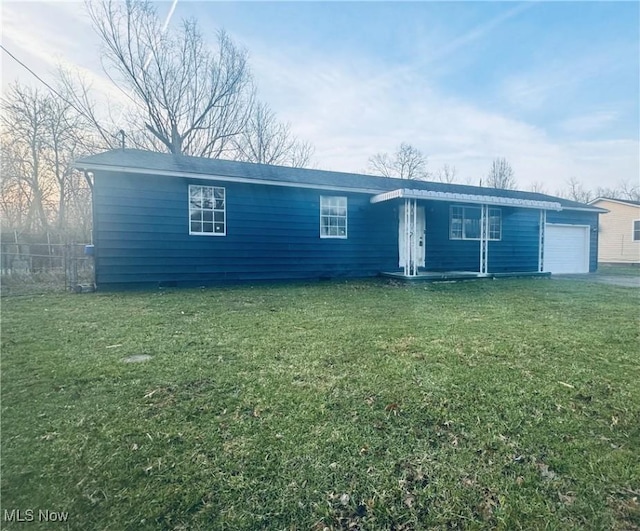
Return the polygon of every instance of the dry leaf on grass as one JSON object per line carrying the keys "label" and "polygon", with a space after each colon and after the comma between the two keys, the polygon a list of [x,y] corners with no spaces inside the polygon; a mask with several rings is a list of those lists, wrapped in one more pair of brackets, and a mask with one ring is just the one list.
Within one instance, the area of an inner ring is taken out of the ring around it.
{"label": "dry leaf on grass", "polygon": [[536,463],[536,465],[543,479],[550,480],[552,480],[557,479],[557,475],[553,470],[549,468],[549,466],[543,463]]}
{"label": "dry leaf on grass", "polygon": [[558,493],[558,496],[561,502],[565,505],[571,505],[575,502],[576,496],[576,494],[572,492],[568,492],[567,494]]}

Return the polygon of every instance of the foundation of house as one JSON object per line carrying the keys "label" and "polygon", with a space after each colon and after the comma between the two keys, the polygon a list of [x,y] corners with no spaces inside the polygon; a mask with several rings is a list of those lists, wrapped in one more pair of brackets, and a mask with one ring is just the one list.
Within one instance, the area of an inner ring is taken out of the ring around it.
{"label": "foundation of house", "polygon": [[482,274],[478,272],[464,271],[451,271],[441,272],[419,271],[414,275],[406,275],[401,271],[396,272],[381,272],[380,275],[384,277],[391,278],[408,282],[431,282],[454,281],[485,279],[491,279],[517,277],[549,277],[551,274],[547,272],[523,272],[501,273],[490,273]]}

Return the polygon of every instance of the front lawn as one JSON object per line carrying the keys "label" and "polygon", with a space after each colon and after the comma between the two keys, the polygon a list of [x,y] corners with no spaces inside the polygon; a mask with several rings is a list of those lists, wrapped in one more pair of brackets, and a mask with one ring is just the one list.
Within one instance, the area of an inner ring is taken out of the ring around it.
{"label": "front lawn", "polygon": [[[52,295],[4,298],[2,306],[2,529],[26,529],[25,524],[7,522],[7,510],[35,510],[31,529],[316,529],[640,529],[640,382],[638,290],[582,282],[529,279],[405,286],[379,281],[110,294]],[[69,512],[65,525],[38,523],[38,509]],[[124,363],[122,359],[136,355],[152,356],[147,362]]]}
{"label": "front lawn", "polygon": [[597,273],[602,275],[619,276],[626,276],[635,277],[640,276],[640,266],[632,264],[602,264],[598,264]]}

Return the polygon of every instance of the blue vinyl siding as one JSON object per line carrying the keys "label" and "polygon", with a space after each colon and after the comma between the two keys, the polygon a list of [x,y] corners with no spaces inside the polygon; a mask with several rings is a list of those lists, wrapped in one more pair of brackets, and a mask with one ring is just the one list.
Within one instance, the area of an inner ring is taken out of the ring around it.
{"label": "blue vinyl siding", "polygon": [[425,242],[426,246],[426,269],[430,271],[479,271],[479,242],[471,240],[450,240],[449,235],[450,202],[429,202],[425,204],[426,230]]}
{"label": "blue vinyl siding", "polygon": [[[370,208],[369,195],[337,193],[310,189],[218,182],[191,179],[110,173],[96,176],[94,194],[96,261],[96,281],[99,286],[155,283],[202,284],[229,281],[304,279],[327,277],[367,277],[397,267],[397,214],[390,204],[374,209]],[[224,186],[226,190],[227,236],[189,235],[188,184]],[[320,239],[320,195],[348,196],[348,239]]]}
{"label": "blue vinyl siding", "polygon": [[[535,210],[501,207],[502,223],[502,236],[501,241],[488,241],[488,271],[492,273],[513,272],[534,272],[538,270],[539,226],[539,211]],[[449,239],[450,205],[459,203],[437,202],[427,203],[426,214],[426,269],[430,271],[480,271],[480,240],[463,240]]]}
{"label": "blue vinyl siding", "polygon": [[539,240],[540,210],[522,209],[502,207],[502,241],[488,241],[488,272],[493,273],[518,272],[534,272],[539,270]]}
{"label": "blue vinyl siding", "polygon": [[[539,239],[540,211],[533,209],[523,209],[508,207],[501,207],[502,215],[502,236],[501,241],[488,241],[488,273],[523,272],[538,272],[539,254]],[[449,208],[452,203],[440,202],[430,202],[426,208],[426,269],[432,271],[479,271],[480,267],[479,261],[480,243],[475,240],[449,240]],[[597,271],[597,252],[598,238],[597,229],[598,213],[565,210],[559,212],[547,211],[547,223],[587,225],[591,226],[590,253],[590,271]]]}
{"label": "blue vinyl siding", "polygon": [[[96,172],[94,191],[94,235],[97,285],[102,288],[164,283],[195,285],[223,282],[377,276],[381,271],[398,271],[398,213],[401,200],[371,205],[369,194],[335,192],[303,188],[145,175]],[[501,207],[502,225],[501,240],[488,242],[488,273],[533,272],[538,270],[539,248],[539,210]],[[451,240],[449,236],[450,206],[458,203],[423,201],[426,217],[426,269],[430,271],[479,271],[479,240]],[[188,184],[225,187],[226,193],[226,235],[189,235]],[[320,238],[320,196],[347,196],[348,206],[348,239]],[[547,223],[591,225],[590,269],[595,272],[597,265],[597,213],[567,211],[547,213]]]}
{"label": "blue vinyl siding", "polygon": [[547,223],[560,224],[565,224],[586,225],[590,226],[590,243],[589,272],[597,271],[598,234],[598,213],[565,210],[558,212],[547,212]]}

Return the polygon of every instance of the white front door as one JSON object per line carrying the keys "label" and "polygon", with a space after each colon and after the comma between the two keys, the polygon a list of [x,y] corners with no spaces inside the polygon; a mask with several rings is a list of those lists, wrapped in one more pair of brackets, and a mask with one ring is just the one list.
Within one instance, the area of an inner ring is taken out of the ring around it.
{"label": "white front door", "polygon": [[[407,263],[407,256],[410,260],[414,249],[417,250],[413,259],[418,267],[425,267],[426,230],[425,213],[425,207],[415,206],[415,230],[413,230],[413,212],[407,213],[407,208],[405,204],[401,204],[399,210],[399,267],[410,266]],[[409,225],[407,228],[407,220],[409,220]]]}

